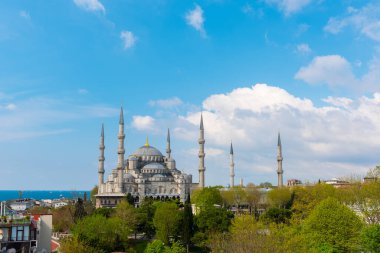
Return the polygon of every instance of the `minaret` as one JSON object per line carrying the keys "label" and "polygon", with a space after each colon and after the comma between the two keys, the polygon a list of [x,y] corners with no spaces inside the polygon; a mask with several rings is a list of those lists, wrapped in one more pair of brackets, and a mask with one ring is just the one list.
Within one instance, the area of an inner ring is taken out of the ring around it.
{"label": "minaret", "polygon": [[282,153],[282,147],[281,142],[280,133],[278,133],[278,138],[277,153],[277,157],[278,167],[277,171],[278,177],[278,187],[282,187],[283,185],[283,177],[282,160],[283,160]]}
{"label": "minaret", "polygon": [[233,188],[234,186],[234,175],[235,177],[234,168],[234,159],[233,146],[231,141],[230,152],[230,187]]}
{"label": "minaret", "polygon": [[204,174],[205,170],[204,161],[205,156],[204,147],[205,142],[204,135],[203,117],[201,113],[200,126],[200,133],[198,141],[199,145],[199,155],[198,153],[199,159],[199,186],[200,188],[204,188],[205,184],[205,179]]}
{"label": "minaret", "polygon": [[98,189],[100,192],[101,185],[104,184],[104,174],[105,172],[104,167],[104,163],[105,159],[104,154],[105,147],[104,142],[104,125],[102,124],[100,139],[100,143],[99,147],[100,153],[99,160],[98,177]]}
{"label": "minaret", "polygon": [[166,150],[168,160],[170,157],[171,159],[171,154],[170,139],[170,131],[168,127],[167,134],[167,143]]}
{"label": "minaret", "polygon": [[117,168],[118,176],[118,188],[119,192],[122,192],[123,182],[122,183],[124,164],[124,156],[125,152],[124,147],[124,141],[125,137],[124,130],[124,125],[123,108],[121,107],[120,113],[119,126],[118,141],[119,139],[118,150],[118,163]]}

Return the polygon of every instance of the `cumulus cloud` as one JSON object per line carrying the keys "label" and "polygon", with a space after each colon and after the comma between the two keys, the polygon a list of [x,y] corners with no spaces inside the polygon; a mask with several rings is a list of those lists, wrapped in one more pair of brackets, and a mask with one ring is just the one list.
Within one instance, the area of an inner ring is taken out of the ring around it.
{"label": "cumulus cloud", "polygon": [[0,105],[0,109],[10,110],[14,110],[16,109],[16,105],[14,103],[10,103],[5,105]]}
{"label": "cumulus cloud", "polygon": [[173,98],[158,100],[153,100],[149,101],[149,105],[152,106],[156,106],[164,108],[170,108],[178,106],[183,104],[182,100],[177,97],[173,97]]}
{"label": "cumulus cloud", "polygon": [[298,72],[295,74],[295,78],[304,81],[309,84],[326,84],[331,87],[344,86],[363,92],[369,91],[373,92],[378,90],[380,79],[380,60],[374,57],[368,64],[368,71],[360,77],[356,77],[353,73],[351,63],[349,62],[343,57],[339,55],[329,55],[325,56],[316,56],[309,65],[300,68]]}
{"label": "cumulus cloud", "polygon": [[[365,96],[355,99],[340,97],[329,97],[322,100],[328,104],[324,106],[316,106],[309,98],[301,98],[291,94],[284,89],[263,84],[257,84],[251,87],[237,88],[226,94],[215,94],[210,96],[203,101],[203,113],[206,141],[206,147],[224,152],[211,152],[213,159],[206,154],[207,179],[208,183],[213,184],[228,183],[228,159],[227,154],[230,141],[234,142],[237,177],[245,177],[245,182],[252,181],[256,183],[263,181],[276,181],[276,141],[277,133],[280,129],[283,143],[285,178],[297,178],[316,181],[320,178],[324,179],[356,173],[365,173],[367,169],[378,163],[377,151],[380,147],[380,93],[375,93],[371,96]],[[189,112],[185,115],[180,115],[174,132],[176,138],[195,143],[198,135],[200,112]],[[218,176],[225,172],[223,177]],[[193,173],[197,174],[195,169]]]}
{"label": "cumulus cloud", "polygon": [[288,16],[295,13],[300,11],[302,9],[308,5],[313,1],[309,0],[265,0],[265,1],[267,4],[276,5],[279,10],[283,12],[286,16]]}
{"label": "cumulus cloud", "polygon": [[153,117],[149,116],[145,116],[135,115],[137,116],[133,116],[132,125],[132,127],[136,128],[136,129],[141,131],[150,130],[154,130],[155,126],[155,120]]}
{"label": "cumulus cloud", "polygon": [[128,49],[134,46],[137,40],[137,37],[130,31],[125,30],[120,33],[120,37],[122,40],[124,49]]}
{"label": "cumulus cloud", "polygon": [[370,39],[380,42],[380,8],[379,4],[370,3],[360,9],[356,9],[352,7],[348,7],[346,15],[339,17],[334,17],[330,18],[327,24],[324,28],[325,31],[333,34],[337,34],[341,32],[344,28],[349,27],[353,27],[356,31]]}
{"label": "cumulus cloud", "polygon": [[105,13],[105,8],[102,3],[98,0],[73,0],[75,4],[76,5],[80,8],[86,10],[86,11],[95,12],[100,12]]}
{"label": "cumulus cloud", "polygon": [[351,65],[344,57],[337,55],[330,55],[326,56],[319,56],[315,57],[309,65],[305,67],[303,67],[296,73],[295,78],[302,80],[310,84],[318,84],[323,83],[327,84],[331,86],[336,86],[349,85],[355,82],[355,78],[352,72]]}
{"label": "cumulus cloud", "polygon": [[298,44],[296,48],[298,53],[305,55],[309,54],[312,51],[308,44],[304,43],[302,44]]}
{"label": "cumulus cloud", "polygon": [[206,32],[204,28],[204,24],[205,20],[203,10],[199,5],[196,5],[194,9],[187,12],[185,17],[187,24],[191,26],[199,32],[202,36],[206,36]]}

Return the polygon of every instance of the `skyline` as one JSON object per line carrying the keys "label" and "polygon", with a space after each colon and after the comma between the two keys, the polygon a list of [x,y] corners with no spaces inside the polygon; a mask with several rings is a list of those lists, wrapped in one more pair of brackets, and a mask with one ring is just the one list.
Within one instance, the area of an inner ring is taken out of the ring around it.
{"label": "skyline", "polygon": [[206,185],[227,185],[229,181],[229,150],[231,140],[234,146],[235,184],[244,178],[244,183],[277,182],[277,133],[282,133],[284,180],[294,178],[313,181],[354,174],[362,174],[379,163],[377,152],[380,146],[380,1],[345,1],[341,3],[306,0],[287,1],[279,0],[247,1],[213,0],[196,1],[118,2],[102,0],[74,0],[70,1],[4,1],[0,4],[0,151],[3,157],[0,169],[3,190],[50,190],[91,189],[97,182],[100,130],[103,123],[105,128],[105,162],[106,176],[117,164],[117,136],[119,108],[124,107],[126,157],[144,144],[147,135],[151,145],[165,153],[167,127],[171,132],[171,150],[179,169],[192,174],[194,182],[198,182],[198,134],[200,114],[203,110],[205,130],[205,147]]}

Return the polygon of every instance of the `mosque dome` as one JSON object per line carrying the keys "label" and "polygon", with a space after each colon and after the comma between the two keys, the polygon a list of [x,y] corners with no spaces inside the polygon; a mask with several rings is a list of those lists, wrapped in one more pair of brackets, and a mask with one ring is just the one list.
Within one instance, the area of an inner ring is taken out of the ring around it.
{"label": "mosque dome", "polygon": [[138,158],[146,162],[162,162],[163,160],[163,156],[161,152],[157,149],[154,147],[149,145],[148,139],[147,138],[145,145],[136,150],[132,155],[133,156]]}
{"label": "mosque dome", "polygon": [[161,152],[159,150],[152,146],[148,145],[144,145],[138,149],[133,153],[133,156],[139,157],[148,156],[158,156],[162,157],[163,156]]}

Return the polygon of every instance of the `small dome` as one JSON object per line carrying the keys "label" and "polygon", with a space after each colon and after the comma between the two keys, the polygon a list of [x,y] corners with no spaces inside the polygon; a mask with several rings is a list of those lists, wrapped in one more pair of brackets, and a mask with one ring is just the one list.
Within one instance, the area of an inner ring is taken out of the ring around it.
{"label": "small dome", "polygon": [[134,156],[130,156],[129,159],[131,161],[137,161],[138,159],[138,158]]}
{"label": "small dome", "polygon": [[161,174],[157,174],[152,177],[154,178],[164,178],[165,176]]}
{"label": "small dome", "polygon": [[162,164],[156,163],[150,163],[146,165],[141,169],[151,169],[160,170],[164,170],[165,168]]}

